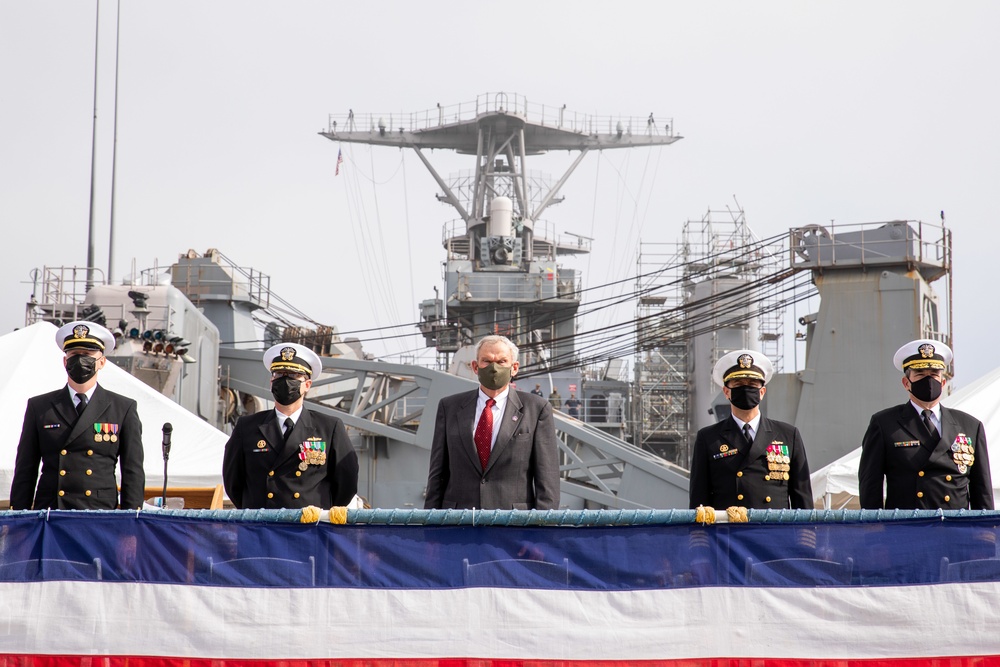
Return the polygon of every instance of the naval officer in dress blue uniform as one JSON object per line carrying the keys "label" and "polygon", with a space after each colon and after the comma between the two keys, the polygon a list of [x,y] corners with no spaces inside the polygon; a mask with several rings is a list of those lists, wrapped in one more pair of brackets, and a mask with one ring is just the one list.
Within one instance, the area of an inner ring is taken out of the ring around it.
{"label": "naval officer in dress blue uniform", "polygon": [[[984,426],[978,419],[966,413],[941,406],[940,401],[947,379],[947,369],[953,358],[952,350],[946,344],[930,339],[918,339],[901,346],[894,356],[894,366],[903,373],[902,384],[909,397],[908,402],[873,414],[863,440],[859,471],[860,504],[865,509],[994,509],[994,499]],[[883,480],[887,491],[883,498]]]}
{"label": "naval officer in dress blue uniform", "polygon": [[259,509],[348,506],[357,492],[359,463],[343,422],[338,418],[304,408],[305,396],[322,370],[321,360],[312,350],[295,343],[280,343],[264,352],[263,364],[271,372],[271,389],[275,404],[275,408],[240,418],[225,448],[223,467],[223,478],[227,495],[238,509]]}
{"label": "naval officer in dress blue uniform", "polygon": [[732,405],[731,416],[698,432],[694,446],[689,487],[689,501],[692,509],[702,505],[717,508],[739,506],[754,509],[813,509],[813,497],[805,449],[798,429],[792,425],[763,417],[758,406],[766,393],[766,384],[773,376],[773,364],[761,352],[750,350],[737,350],[722,357],[714,367],[713,378]]}
{"label": "naval officer in dress blue uniform", "polygon": [[[107,362],[106,354],[115,348],[115,339],[107,329],[93,322],[77,321],[61,327],[56,333],[56,342],[65,354],[63,362],[68,376],[67,386],[29,399],[17,451],[10,501],[12,509],[134,509],[142,506],[145,483],[141,427],[136,401],[107,390],[98,384],[98,374]],[[115,474],[116,465],[120,466],[121,475],[120,496]]]}

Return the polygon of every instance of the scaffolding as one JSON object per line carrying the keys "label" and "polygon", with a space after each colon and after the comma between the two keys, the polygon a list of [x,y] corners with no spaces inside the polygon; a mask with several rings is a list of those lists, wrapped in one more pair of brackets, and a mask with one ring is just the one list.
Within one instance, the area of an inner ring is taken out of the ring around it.
{"label": "scaffolding", "polygon": [[743,209],[707,212],[701,219],[685,222],[679,243],[641,243],[637,266],[637,352],[631,426],[636,444],[686,468],[689,464],[691,443],[697,430],[705,424],[718,389],[712,382],[711,370],[717,360],[734,349],[748,348],[761,350],[780,372],[784,357],[783,327],[784,313],[779,290],[774,288],[780,278],[762,281],[762,277],[781,276],[786,251],[782,241],[765,245],[748,227]]}
{"label": "scaffolding", "polygon": [[637,357],[634,367],[635,381],[633,391],[631,429],[634,444],[683,466],[688,465],[684,449],[688,434],[688,406],[689,398],[687,348],[683,318],[683,292],[676,287],[681,284],[681,268],[683,264],[683,248],[677,243],[645,243],[640,245],[637,265]]}

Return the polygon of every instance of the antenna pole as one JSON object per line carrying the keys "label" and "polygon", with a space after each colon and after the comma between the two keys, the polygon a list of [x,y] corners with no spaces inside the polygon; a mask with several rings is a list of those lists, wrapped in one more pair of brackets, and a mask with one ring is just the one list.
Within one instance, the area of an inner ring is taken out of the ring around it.
{"label": "antenna pole", "polygon": [[90,205],[86,276],[86,288],[88,292],[93,286],[95,245],[94,244],[95,222],[95,191],[96,157],[97,104],[98,80],[98,58],[99,10],[100,0],[96,0],[95,34],[94,83],[94,105],[92,135],[92,157],[91,172]]}
{"label": "antenna pole", "polygon": [[109,229],[108,264],[107,280],[110,285],[114,278],[114,242],[115,238],[116,184],[117,138],[118,91],[119,69],[120,16],[120,0],[118,0],[116,22],[116,48],[114,118],[111,199],[110,221]]}

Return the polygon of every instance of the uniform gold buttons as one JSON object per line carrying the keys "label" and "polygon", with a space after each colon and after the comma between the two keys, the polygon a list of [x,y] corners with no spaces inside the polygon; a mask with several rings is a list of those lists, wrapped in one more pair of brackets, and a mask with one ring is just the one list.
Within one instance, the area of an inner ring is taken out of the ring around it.
{"label": "uniform gold buttons", "polygon": [[88,450],[87,453],[88,457],[89,456],[93,455],[93,450]]}
{"label": "uniform gold buttons", "polygon": [[923,477],[925,475],[924,471],[919,471],[918,474],[919,477]]}
{"label": "uniform gold buttons", "polygon": [[88,469],[87,471],[86,469],[86,475],[92,475],[92,470]]}
{"label": "uniform gold buttons", "polygon": [[738,478],[743,476],[743,472],[742,471],[738,471],[736,474],[736,475]]}
{"label": "uniform gold buttons", "polygon": [[64,449],[60,452],[62,456],[66,456],[68,452],[66,449]]}
{"label": "uniform gold buttons", "polygon": [[922,498],[923,497],[923,493],[921,492],[917,492],[917,496],[918,498]]}
{"label": "uniform gold buttons", "polygon": [[86,490],[85,493],[86,496],[91,496],[92,492],[90,490]]}
{"label": "uniform gold buttons", "polygon": [[769,474],[767,475],[765,475],[764,479],[767,481],[769,481],[771,478]]}
{"label": "uniform gold buttons", "polygon": [[269,471],[268,475],[273,477],[275,473],[274,473],[273,469],[272,471]]}
{"label": "uniform gold buttons", "polygon": [[301,477],[301,471],[296,471],[295,475],[297,476],[295,477]]}
{"label": "uniform gold buttons", "polygon": [[267,495],[267,496],[269,499],[273,499],[274,494],[270,492]]}
{"label": "uniform gold buttons", "polygon": [[65,495],[65,491],[64,490],[60,490],[58,493],[59,496],[61,497]]}
{"label": "uniform gold buttons", "polygon": [[295,493],[294,494],[294,498],[298,499],[300,496],[301,495],[297,492]]}
{"label": "uniform gold buttons", "polygon": [[60,470],[59,474],[61,475],[59,476],[64,476],[67,474],[66,471],[67,470]]}
{"label": "uniform gold buttons", "polygon": [[744,497],[743,494],[739,494],[737,497],[738,500],[743,500]]}
{"label": "uniform gold buttons", "polygon": [[770,501],[771,503],[771,498],[772,497],[769,496],[765,497],[765,501],[769,503]]}
{"label": "uniform gold buttons", "polygon": [[944,501],[947,502],[951,501],[950,500],[950,496],[949,495],[945,495],[944,497]]}
{"label": "uniform gold buttons", "polygon": [[946,481],[952,481],[952,477],[951,475],[947,475],[946,477]]}

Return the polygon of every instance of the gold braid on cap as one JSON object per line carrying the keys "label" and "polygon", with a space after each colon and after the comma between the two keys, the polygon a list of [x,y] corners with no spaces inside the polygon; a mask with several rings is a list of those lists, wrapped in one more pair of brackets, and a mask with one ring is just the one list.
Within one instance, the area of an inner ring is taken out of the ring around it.
{"label": "gold braid on cap", "polygon": [[727,512],[729,523],[748,523],[747,508],[737,506],[727,507],[726,513]]}
{"label": "gold braid on cap", "polygon": [[715,511],[712,507],[700,505],[696,509],[696,522],[707,525],[714,524],[716,520],[716,515]]}
{"label": "gold braid on cap", "polygon": [[274,372],[282,370],[287,370],[312,377],[312,372],[311,368],[302,363],[275,361],[270,366],[270,370]]}
{"label": "gold braid on cap", "polygon": [[943,360],[935,359],[913,358],[901,364],[904,371],[911,369],[915,370],[928,369],[928,368],[933,369],[945,370],[947,367]]}

